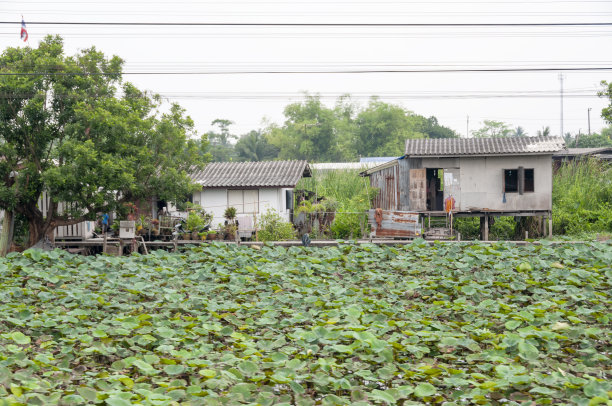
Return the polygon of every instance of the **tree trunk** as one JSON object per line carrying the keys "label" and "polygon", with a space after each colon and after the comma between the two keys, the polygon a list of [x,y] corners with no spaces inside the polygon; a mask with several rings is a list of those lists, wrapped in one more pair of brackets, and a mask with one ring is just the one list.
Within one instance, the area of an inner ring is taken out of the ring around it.
{"label": "tree trunk", "polygon": [[0,256],[5,256],[9,251],[13,238],[14,214],[12,211],[4,211],[4,217],[2,226],[2,230],[0,234]]}
{"label": "tree trunk", "polygon": [[25,217],[28,224],[29,236],[26,248],[32,247],[34,245],[38,242],[50,225],[44,220],[42,212],[37,208],[37,202],[33,202],[32,204],[24,205],[18,207],[17,212]]}

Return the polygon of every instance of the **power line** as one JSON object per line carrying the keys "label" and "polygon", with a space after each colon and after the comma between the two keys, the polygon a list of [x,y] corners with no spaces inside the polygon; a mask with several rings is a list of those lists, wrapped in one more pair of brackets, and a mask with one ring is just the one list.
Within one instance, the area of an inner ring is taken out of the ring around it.
{"label": "power line", "polygon": [[[85,25],[90,26],[179,26],[183,27],[188,26],[209,26],[213,27],[224,26],[233,27],[237,26],[246,27],[583,27],[612,26],[612,22],[573,22],[551,23],[299,23],[295,22],[291,23],[260,23],[238,22],[95,22],[39,21],[29,21],[27,25],[56,25],[79,26]],[[21,24],[21,22],[11,21],[0,21],[0,24]]]}
{"label": "power line", "polygon": [[534,67],[516,68],[478,68],[456,69],[401,69],[359,70],[323,70],[315,71],[297,70],[293,71],[285,70],[237,71],[146,71],[110,72],[106,73],[102,72],[0,72],[0,76],[43,76],[47,75],[54,76],[101,76],[124,75],[166,75],[170,76],[187,75],[254,75],[261,74],[265,75],[274,74],[379,74],[412,73],[484,73],[507,72],[539,72],[562,71],[607,71],[612,70],[610,66],[602,66],[598,67],[546,67],[538,68]]}

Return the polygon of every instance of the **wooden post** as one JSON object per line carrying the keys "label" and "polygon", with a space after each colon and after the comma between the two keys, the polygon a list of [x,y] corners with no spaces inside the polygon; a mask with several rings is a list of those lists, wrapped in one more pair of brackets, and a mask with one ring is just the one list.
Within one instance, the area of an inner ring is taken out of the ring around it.
{"label": "wooden post", "polygon": [[144,250],[144,254],[147,255],[148,255],[148,252],[145,241],[143,236],[140,236],[141,242],[142,240],[142,245]]}
{"label": "wooden post", "polygon": [[104,233],[103,242],[103,254],[106,254],[107,250],[107,232]]}

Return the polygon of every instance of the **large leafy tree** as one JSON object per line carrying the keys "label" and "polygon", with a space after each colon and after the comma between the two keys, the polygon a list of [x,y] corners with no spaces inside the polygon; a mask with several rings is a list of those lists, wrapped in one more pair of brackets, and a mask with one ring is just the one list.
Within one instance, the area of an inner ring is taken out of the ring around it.
{"label": "large leafy tree", "polygon": [[409,138],[450,138],[458,136],[454,131],[439,124],[435,117],[426,118],[407,110],[400,106],[386,103],[374,98],[363,109],[352,102],[348,94],[340,97],[333,108],[326,107],[317,96],[306,95],[305,101],[288,105],[285,110],[286,121],[283,126],[269,125],[265,137],[279,149],[279,157],[283,159],[305,159],[321,162],[357,160],[360,156],[375,156],[402,155],[404,148],[405,140]]}
{"label": "large leafy tree", "polygon": [[231,141],[238,139],[237,135],[231,133],[230,126],[235,123],[230,120],[224,119],[216,119],[212,121],[211,125],[218,128],[218,130],[213,130],[207,133],[206,136],[210,144],[210,153],[214,162],[227,162],[233,160],[235,157],[234,145]]}
{"label": "large leafy tree", "polygon": [[427,138],[424,126],[423,117],[406,110],[400,106],[382,102],[377,99],[373,99],[364,110],[357,115],[357,148],[359,156],[398,156],[403,154],[404,150],[405,140],[411,138]]}
{"label": "large leafy tree", "polygon": [[270,143],[279,149],[279,159],[304,159],[317,162],[332,161],[338,160],[341,154],[337,139],[335,128],[336,117],[333,110],[325,106],[318,96],[307,95],[303,102],[290,104],[285,108],[284,113],[286,120],[282,127],[272,126],[268,128],[267,138]]}
{"label": "large leafy tree", "polygon": [[[24,216],[29,226],[29,245],[33,244],[54,227],[95,218],[98,213],[116,210],[125,202],[156,196],[161,199],[171,200],[194,189],[187,172],[194,165],[202,165],[202,156],[197,148],[207,142],[196,143],[192,120],[175,103],[161,113],[161,98],[139,90],[131,84],[122,81],[122,60],[115,56],[109,58],[94,48],[87,49],[74,56],[65,56],[61,38],[48,36],[37,48],[7,48],[0,57],[0,92],[3,96],[0,100],[0,209]],[[43,205],[37,204],[44,191],[49,198]],[[41,206],[48,206],[44,213]]]}
{"label": "large leafy tree", "polygon": [[434,116],[427,118],[420,116],[415,116],[419,118],[421,122],[419,132],[425,134],[429,138],[457,138],[458,134],[453,130],[447,127],[443,126],[439,124],[437,118]]}
{"label": "large leafy tree", "polygon": [[491,120],[483,120],[483,127],[477,130],[472,132],[473,137],[478,138],[487,138],[508,137],[514,135],[515,131],[511,130],[508,124],[499,121]]}

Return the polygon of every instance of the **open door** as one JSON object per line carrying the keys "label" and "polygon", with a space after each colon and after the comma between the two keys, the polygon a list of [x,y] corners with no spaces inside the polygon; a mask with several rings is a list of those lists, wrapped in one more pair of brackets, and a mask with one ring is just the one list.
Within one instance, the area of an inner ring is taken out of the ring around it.
{"label": "open door", "polygon": [[426,211],[426,194],[427,190],[426,183],[426,169],[424,168],[422,169],[410,169],[410,197],[409,199],[410,209],[416,211]]}

